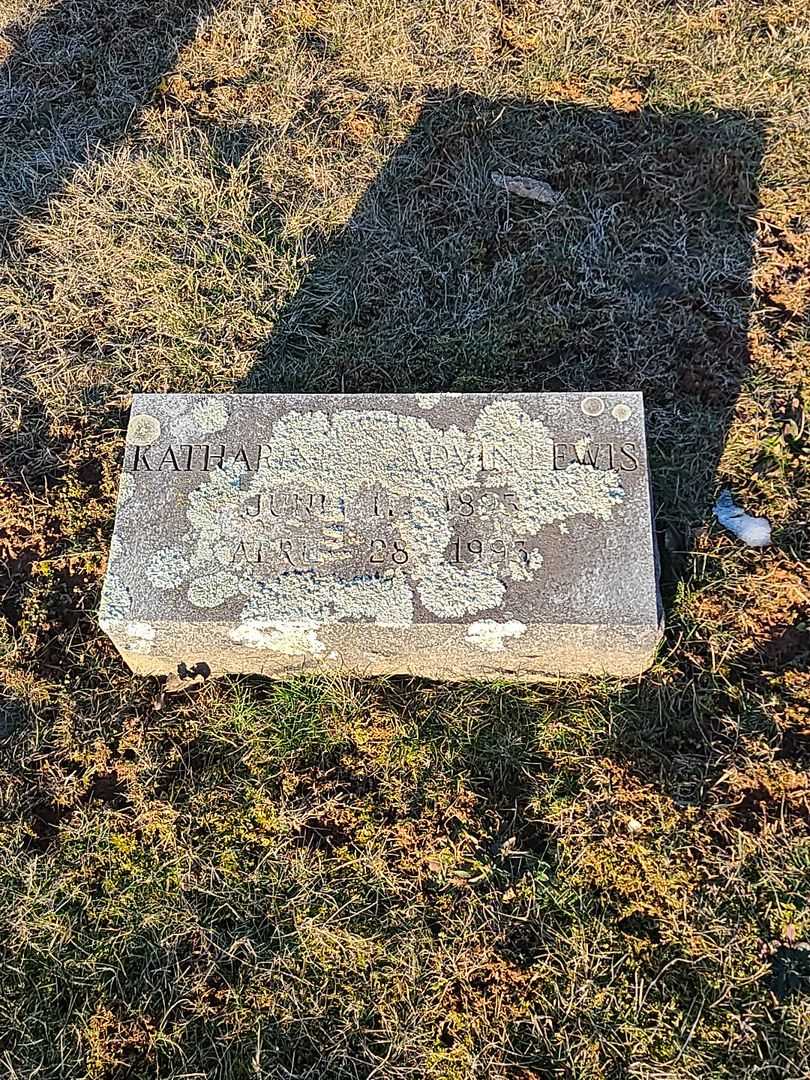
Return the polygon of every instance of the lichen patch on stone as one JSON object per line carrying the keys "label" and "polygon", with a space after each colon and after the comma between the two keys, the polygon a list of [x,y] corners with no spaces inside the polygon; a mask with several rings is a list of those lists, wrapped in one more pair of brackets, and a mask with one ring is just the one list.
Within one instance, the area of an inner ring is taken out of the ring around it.
{"label": "lichen patch on stone", "polygon": [[161,425],[156,417],[146,414],[131,415],[126,435],[126,442],[131,445],[146,447],[151,445],[159,439],[161,432]]}
{"label": "lichen patch on stone", "polygon": [[444,563],[437,563],[419,579],[419,597],[427,609],[442,618],[454,619],[469,613],[499,607],[507,588],[494,567],[475,567],[471,569],[463,569]]}
{"label": "lichen patch on stone", "polygon": [[300,621],[304,612],[318,625],[352,620],[373,622],[380,626],[403,627],[411,625],[413,620],[412,593],[401,573],[386,579],[367,575],[343,579],[322,576],[312,570],[280,574],[270,578],[252,590],[240,617],[242,622],[260,620],[278,620],[288,623]]}
{"label": "lichen patch on stone", "polygon": [[492,620],[483,620],[470,623],[465,638],[466,643],[487,652],[504,652],[506,639],[519,637],[523,635],[527,628],[524,623],[514,620],[499,622]]}
{"label": "lichen patch on stone", "polygon": [[584,415],[591,417],[598,417],[605,411],[605,403],[600,397],[590,396],[583,399],[581,403],[581,409]]}
{"label": "lichen patch on stone", "polygon": [[179,547],[166,547],[157,550],[146,565],[145,572],[150,581],[155,588],[168,591],[176,589],[184,580],[190,571],[190,565]]}
{"label": "lichen patch on stone", "polygon": [[317,656],[325,652],[326,647],[317,637],[318,624],[310,621],[288,622],[280,622],[256,619],[243,621],[228,634],[233,642],[252,648],[266,650],[287,655]]}
{"label": "lichen patch on stone", "polygon": [[174,415],[171,421],[171,428],[173,436],[178,439],[189,439],[195,436],[203,436],[221,431],[226,427],[228,420],[228,411],[224,401],[215,398],[209,400],[203,400]]}
{"label": "lichen patch on stone", "polygon": [[[509,526],[513,536],[536,536],[544,526],[582,514],[607,521],[624,496],[618,472],[574,463],[562,470],[553,467],[553,440],[543,421],[531,418],[515,401],[497,401],[484,407],[474,430],[492,440],[509,441],[513,466],[510,472],[510,485],[521,494],[518,506],[510,515]],[[499,477],[489,476],[483,482],[488,486],[497,486],[502,482]],[[497,511],[482,512],[494,526],[498,520]],[[576,446],[583,449],[587,444],[584,440]]]}
{"label": "lichen patch on stone", "polygon": [[134,491],[134,477],[129,473],[122,473],[120,478],[117,509],[122,508],[131,497]]}
{"label": "lichen patch on stone", "polygon": [[226,426],[228,419],[228,412],[223,402],[219,400],[214,400],[209,402],[202,402],[194,406],[191,410],[191,416],[194,423],[199,430],[205,433],[213,433],[221,430]]}
{"label": "lichen patch on stone", "polygon": [[99,621],[102,629],[108,630],[113,626],[126,618],[131,608],[132,600],[128,587],[114,574],[108,572],[102,591],[99,614]]}
{"label": "lichen patch on stone", "polygon": [[126,624],[127,648],[132,652],[147,654],[151,652],[156,635],[156,630],[151,624],[140,621],[131,621]]}
{"label": "lichen patch on stone", "polygon": [[240,577],[235,573],[219,569],[207,574],[202,574],[194,578],[188,588],[188,599],[194,606],[202,608],[215,608],[220,606],[230,599],[240,594]]}

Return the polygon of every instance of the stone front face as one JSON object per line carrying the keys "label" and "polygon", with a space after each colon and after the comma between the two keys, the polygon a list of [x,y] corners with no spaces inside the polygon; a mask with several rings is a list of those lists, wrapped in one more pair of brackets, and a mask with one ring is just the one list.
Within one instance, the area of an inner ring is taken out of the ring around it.
{"label": "stone front face", "polygon": [[99,621],[135,672],[159,674],[204,663],[213,673],[246,672],[280,675],[311,668],[349,670],[359,674],[412,674],[435,678],[535,677],[579,673],[638,674],[651,663],[661,632],[641,394],[217,395],[135,395],[130,419],[115,526]]}

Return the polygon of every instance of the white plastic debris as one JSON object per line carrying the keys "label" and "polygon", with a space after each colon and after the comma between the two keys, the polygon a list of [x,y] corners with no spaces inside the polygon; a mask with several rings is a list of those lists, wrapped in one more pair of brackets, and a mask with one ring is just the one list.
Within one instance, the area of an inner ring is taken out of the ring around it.
{"label": "white plastic debris", "polygon": [[741,508],[736,505],[729,490],[724,489],[718,497],[714,507],[714,514],[720,524],[749,546],[756,547],[764,547],[769,545],[771,541],[771,526],[767,519],[753,516],[748,514]]}
{"label": "white plastic debris", "polygon": [[562,197],[556,192],[545,181],[531,177],[507,175],[499,172],[493,172],[490,177],[493,183],[504,188],[509,194],[533,200],[548,205],[556,205],[562,201]]}

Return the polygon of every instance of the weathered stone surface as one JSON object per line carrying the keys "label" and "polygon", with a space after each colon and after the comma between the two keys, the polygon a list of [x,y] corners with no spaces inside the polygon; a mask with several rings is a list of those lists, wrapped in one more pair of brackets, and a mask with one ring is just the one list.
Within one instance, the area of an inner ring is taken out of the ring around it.
{"label": "weathered stone surface", "polygon": [[641,394],[221,395],[135,395],[99,622],[134,671],[162,674],[203,663],[213,672],[253,672],[277,675],[309,668],[350,670],[362,674],[410,673],[434,678],[529,677],[581,673],[638,674],[651,663],[660,635],[660,618]]}

